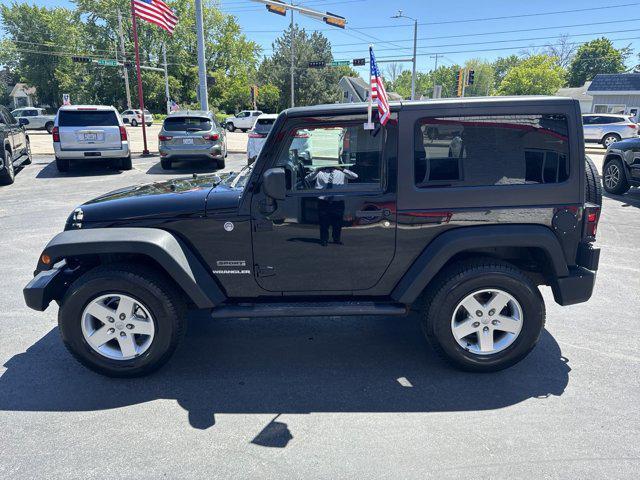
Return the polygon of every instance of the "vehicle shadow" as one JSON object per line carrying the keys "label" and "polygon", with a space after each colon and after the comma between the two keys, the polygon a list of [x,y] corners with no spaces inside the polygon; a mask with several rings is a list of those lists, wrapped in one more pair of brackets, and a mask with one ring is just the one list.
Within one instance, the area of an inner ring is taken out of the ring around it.
{"label": "vehicle shadow", "polygon": [[632,206],[640,209],[640,188],[631,188],[628,192],[622,195],[616,195],[610,194],[603,190],[603,196],[618,201],[622,203],[621,207],[627,207]]}
{"label": "vehicle shadow", "polygon": [[[427,344],[414,317],[400,318],[330,317],[227,320],[213,320],[199,312],[190,318],[189,331],[183,345],[165,368],[148,377],[136,379],[112,379],[95,374],[76,363],[66,351],[55,328],[24,352],[16,355],[5,364],[6,370],[0,379],[0,411],[90,411],[117,408],[158,399],[174,399],[187,411],[190,425],[198,430],[215,425],[215,413],[270,413],[274,414],[322,412],[431,412],[488,410],[506,407],[528,399],[562,395],[568,383],[570,368],[554,338],[545,330],[533,352],[515,367],[493,374],[474,374],[457,371],[438,358]],[[289,433],[281,422],[271,422],[255,440],[259,443],[276,432],[274,443],[278,444]]]}
{"label": "vehicle shadow", "polygon": [[68,172],[59,172],[56,167],[54,160],[36,174],[36,178],[41,179],[45,179],[67,177],[88,177],[93,176],[116,175],[122,174],[122,171],[110,168],[108,161],[92,161],[90,164],[72,163]]}
{"label": "vehicle shadow", "polygon": [[149,174],[160,174],[165,175],[173,173],[180,174],[203,173],[211,173],[220,170],[215,161],[207,160],[190,160],[188,161],[173,161],[171,170],[164,170],[161,166],[160,162],[156,163],[149,168],[146,173]]}

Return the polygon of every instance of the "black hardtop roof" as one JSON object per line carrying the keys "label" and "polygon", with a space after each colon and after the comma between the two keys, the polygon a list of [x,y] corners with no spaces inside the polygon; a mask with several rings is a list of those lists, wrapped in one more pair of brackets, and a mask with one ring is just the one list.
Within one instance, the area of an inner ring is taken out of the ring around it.
{"label": "black hardtop roof", "polygon": [[[568,97],[544,96],[497,96],[491,97],[446,98],[441,99],[393,101],[389,103],[393,112],[408,109],[417,109],[438,106],[449,107],[453,105],[468,106],[512,106],[537,104],[548,106],[563,106],[574,105],[577,101]],[[289,117],[296,117],[325,114],[345,114],[353,112],[360,112],[367,109],[368,102],[359,102],[355,103],[342,103],[290,108],[281,112]]]}

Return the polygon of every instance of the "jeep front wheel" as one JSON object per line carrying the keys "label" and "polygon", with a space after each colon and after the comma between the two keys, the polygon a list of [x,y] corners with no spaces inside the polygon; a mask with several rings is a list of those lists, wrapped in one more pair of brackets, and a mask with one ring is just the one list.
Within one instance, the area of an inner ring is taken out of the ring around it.
{"label": "jeep front wheel", "polygon": [[544,302],[535,284],[520,270],[508,263],[492,259],[461,262],[452,266],[442,273],[428,292],[425,300],[426,310],[422,320],[424,333],[440,355],[455,366],[466,371],[486,372],[497,371],[511,366],[523,359],[534,347],[544,326],[545,313]]}
{"label": "jeep front wheel", "polygon": [[71,285],[62,302],[58,317],[61,336],[67,348],[80,363],[101,374],[114,377],[133,377],[146,375],[160,367],[167,361],[175,350],[184,333],[185,327],[185,307],[182,299],[174,287],[163,277],[162,273],[147,268],[134,268],[124,265],[112,265],[96,268],[83,275]]}

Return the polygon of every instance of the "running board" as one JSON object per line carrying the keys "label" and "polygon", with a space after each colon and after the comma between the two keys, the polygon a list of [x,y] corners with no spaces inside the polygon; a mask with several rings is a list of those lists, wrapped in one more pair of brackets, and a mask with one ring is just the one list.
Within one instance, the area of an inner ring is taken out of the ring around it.
{"label": "running board", "polygon": [[366,301],[334,302],[301,302],[279,303],[249,303],[222,305],[214,308],[211,313],[213,318],[236,318],[259,317],[296,317],[319,316],[356,316],[363,315],[396,316],[407,315],[408,309],[406,305],[396,303],[374,302]]}

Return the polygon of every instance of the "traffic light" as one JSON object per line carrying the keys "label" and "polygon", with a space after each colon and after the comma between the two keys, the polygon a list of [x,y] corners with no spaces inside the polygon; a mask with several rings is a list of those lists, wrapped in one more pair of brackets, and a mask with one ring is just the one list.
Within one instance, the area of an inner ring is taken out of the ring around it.
{"label": "traffic light", "polygon": [[75,63],[91,63],[91,59],[87,57],[77,56],[72,56],[72,61]]}
{"label": "traffic light", "polygon": [[475,74],[474,70],[469,70],[468,73],[467,81],[467,85],[469,86],[474,84],[474,74]]}
{"label": "traffic light", "polygon": [[457,75],[457,96],[460,97],[462,96],[464,83],[464,69],[459,69],[459,71]]}
{"label": "traffic light", "polygon": [[364,66],[366,63],[366,59],[364,58],[359,58],[357,59],[353,59],[352,63],[354,67],[355,66]]}
{"label": "traffic light", "polygon": [[314,68],[318,69],[325,68],[326,66],[326,62],[324,61],[310,61],[312,62],[308,62],[308,68]]}
{"label": "traffic light", "polygon": [[333,14],[329,12],[326,12],[326,14],[323,18],[323,21],[329,25],[331,25],[340,28],[345,29],[346,25],[346,18]]}
{"label": "traffic light", "polygon": [[[267,10],[272,13],[275,13],[284,16],[288,15],[287,14],[287,10],[285,6],[281,6],[270,4],[266,4],[268,5],[265,5]],[[278,3],[282,3],[284,4],[285,3],[280,0],[271,0]]]}

